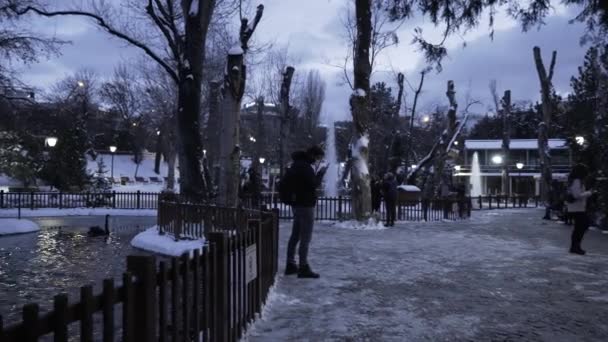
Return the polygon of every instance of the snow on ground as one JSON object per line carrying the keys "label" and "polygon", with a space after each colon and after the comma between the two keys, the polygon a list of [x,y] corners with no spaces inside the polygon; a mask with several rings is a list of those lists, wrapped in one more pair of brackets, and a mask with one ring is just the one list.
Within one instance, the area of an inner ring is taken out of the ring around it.
{"label": "snow on ground", "polygon": [[6,235],[26,233],[38,231],[41,229],[38,224],[32,221],[24,219],[18,220],[20,219],[0,219],[0,235]]}
{"label": "snow on ground", "polygon": [[333,222],[333,226],[337,228],[351,229],[362,230],[372,230],[387,229],[382,222],[383,221],[378,221],[371,217],[368,221],[363,223],[353,220],[338,222]]}
{"label": "snow on ground", "polygon": [[585,257],[567,253],[572,226],[542,220],[543,210],[531,209],[504,209],[500,210],[474,212],[472,220],[448,222],[398,222],[395,228],[379,230],[336,229],[335,224],[316,224],[311,247],[310,262],[313,269],[321,274],[321,279],[304,279],[283,275],[286,242],[289,237],[291,222],[281,223],[280,264],[277,284],[268,301],[260,320],[254,323],[246,337],[245,341],[463,341],[517,340],[522,341],[608,341],[608,321],[604,318],[608,286],[608,237],[592,230],[586,234],[583,246],[589,252]]}
{"label": "snow on ground", "polygon": [[161,254],[171,256],[180,256],[186,253],[192,254],[196,249],[202,250],[205,241],[204,239],[194,240],[185,240],[175,241],[173,237],[167,234],[159,235],[157,226],[153,226],[138,234],[132,239],[131,244],[134,247]]}
{"label": "snow on ground", "polygon": [[[24,217],[69,216],[87,216],[104,215],[108,214],[112,216],[157,216],[157,209],[117,209],[95,208],[55,209],[57,208],[43,208],[33,210],[25,209],[21,209],[21,216]],[[18,209],[0,209],[0,217],[17,217],[18,213]]]}
{"label": "snow on ground", "polygon": [[[113,173],[115,178],[123,176],[133,179],[137,165],[134,163],[132,154],[114,154],[114,171]],[[167,163],[161,161],[160,170],[160,174],[154,173],[154,167],[155,157],[153,153],[144,153],[143,160],[140,164],[138,171],[138,177],[142,177],[146,178],[153,177],[167,177],[168,169]],[[107,172],[105,174],[106,178],[111,176],[112,164],[111,162],[112,158],[111,154],[103,154],[99,153],[95,161],[87,154],[87,171],[92,174],[97,172],[98,167],[97,162],[102,157]],[[176,180],[179,176],[179,170],[176,166]]]}

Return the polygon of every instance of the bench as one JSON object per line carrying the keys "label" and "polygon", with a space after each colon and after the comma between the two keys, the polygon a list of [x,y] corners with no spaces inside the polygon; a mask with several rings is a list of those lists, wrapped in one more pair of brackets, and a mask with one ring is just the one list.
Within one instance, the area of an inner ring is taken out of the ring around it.
{"label": "bench", "polygon": [[148,181],[143,177],[135,177],[135,181],[138,182],[144,183],[148,183]]}
{"label": "bench", "polygon": [[159,177],[155,177],[156,176],[152,177],[149,177],[150,182],[157,183],[162,183],[162,181]]}

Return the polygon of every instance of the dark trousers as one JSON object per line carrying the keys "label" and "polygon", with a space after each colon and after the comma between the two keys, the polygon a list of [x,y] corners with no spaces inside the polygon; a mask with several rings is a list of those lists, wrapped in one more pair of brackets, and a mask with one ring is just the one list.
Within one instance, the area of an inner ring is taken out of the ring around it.
{"label": "dark trousers", "polygon": [[296,264],[295,257],[295,253],[296,247],[299,242],[299,248],[298,252],[299,256],[299,266],[308,265],[308,253],[314,225],[314,207],[292,207],[294,219],[292,228],[292,232],[288,243],[287,254],[287,262]]}
{"label": "dark trousers", "polygon": [[386,221],[388,225],[394,224],[396,215],[396,199],[386,199],[385,201],[386,215]]}
{"label": "dark trousers", "polygon": [[583,237],[589,226],[589,220],[587,216],[586,212],[574,212],[569,214],[574,220],[574,228],[571,237],[571,248],[576,249],[581,249],[581,244]]}

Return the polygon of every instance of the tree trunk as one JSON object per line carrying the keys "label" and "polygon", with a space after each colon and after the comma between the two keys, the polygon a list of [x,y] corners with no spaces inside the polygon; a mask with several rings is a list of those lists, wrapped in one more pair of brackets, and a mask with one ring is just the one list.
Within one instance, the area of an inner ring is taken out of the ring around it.
{"label": "tree trunk", "polygon": [[208,138],[206,146],[207,152],[207,165],[211,168],[210,172],[212,176],[207,183],[212,184],[212,180],[217,185],[219,174],[219,154],[221,122],[220,113],[220,82],[213,81],[210,82],[209,115],[207,133]]}
{"label": "tree trunk", "polygon": [[165,155],[168,167],[167,180],[166,185],[166,189],[170,190],[174,190],[175,188],[175,173],[176,155],[175,151],[171,151],[166,155]]}
{"label": "tree trunk", "polygon": [[254,198],[254,205],[257,205],[257,201],[261,195],[262,185],[262,165],[260,162],[261,157],[267,158],[264,154],[265,139],[264,132],[264,119],[263,114],[265,109],[264,104],[264,97],[260,96],[257,100],[257,128],[255,146],[255,151],[254,160],[252,161],[254,178],[250,180],[250,188],[252,195]]}
{"label": "tree trunk", "polygon": [[445,172],[445,168],[449,153],[449,139],[453,137],[455,133],[457,124],[456,119],[457,104],[455,96],[454,82],[450,80],[447,85],[447,90],[446,95],[450,103],[450,106],[447,115],[446,129],[442,133],[440,138],[436,156],[434,162],[433,186],[435,187],[434,193],[439,196],[445,195],[444,188],[448,186]]}
{"label": "tree trunk", "polygon": [[510,195],[509,177],[510,153],[510,125],[511,103],[511,94],[510,90],[506,90],[503,97],[502,102],[503,135],[502,144],[502,150],[503,160],[501,177],[502,189],[502,195]]}
{"label": "tree trunk", "polygon": [[287,66],[283,74],[283,77],[280,92],[280,101],[281,105],[282,113],[280,124],[279,141],[279,153],[280,175],[282,177],[284,171],[285,163],[285,155],[286,131],[286,124],[290,119],[290,112],[289,97],[291,84],[293,76],[295,69],[291,66]]}
{"label": "tree trunk", "polygon": [[550,131],[552,115],[552,104],[551,100],[552,80],[556,57],[556,51],[553,51],[551,62],[548,75],[542,60],[541,52],[539,47],[534,47],[533,52],[535,63],[539,78],[541,87],[543,121],[539,124],[538,135],[538,144],[541,174],[541,198],[544,203],[548,205],[549,203],[552,178],[551,167],[551,157],[548,142]]}
{"label": "tree trunk", "polygon": [[371,20],[371,0],[355,0],[356,27],[357,31],[353,60],[354,72],[354,92],[351,96],[350,103],[353,122],[355,143],[353,147],[352,178],[352,191],[353,213],[357,221],[365,221],[371,216],[371,200],[370,177],[368,166],[370,111],[370,78],[371,74],[370,53],[372,27]]}
{"label": "tree trunk", "polygon": [[425,71],[421,72],[421,76],[418,88],[415,92],[412,106],[409,126],[408,143],[408,150],[406,153],[406,158],[405,163],[406,167],[410,167],[410,161],[416,158],[410,158],[410,155],[414,149],[413,146],[413,131],[416,111],[418,99],[422,89],[424,81]]}
{"label": "tree trunk", "polygon": [[239,143],[240,131],[240,102],[243,96],[245,81],[245,66],[243,63],[243,53],[235,54],[228,54],[227,69],[230,74],[225,76],[223,91],[222,110],[222,122],[220,152],[220,174],[218,199],[220,204],[227,207],[236,207],[238,203],[238,198],[240,183],[240,155],[241,151]]}

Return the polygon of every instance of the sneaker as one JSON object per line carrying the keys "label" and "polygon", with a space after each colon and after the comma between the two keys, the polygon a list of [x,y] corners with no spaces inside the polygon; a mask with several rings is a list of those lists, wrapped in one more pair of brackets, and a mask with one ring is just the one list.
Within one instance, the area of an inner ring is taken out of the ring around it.
{"label": "sneaker", "polygon": [[298,273],[298,266],[294,263],[287,263],[286,266],[285,271],[285,275],[292,275]]}
{"label": "sneaker", "polygon": [[301,265],[298,271],[298,278],[319,278],[320,276],[319,274],[312,271],[309,265]]}

